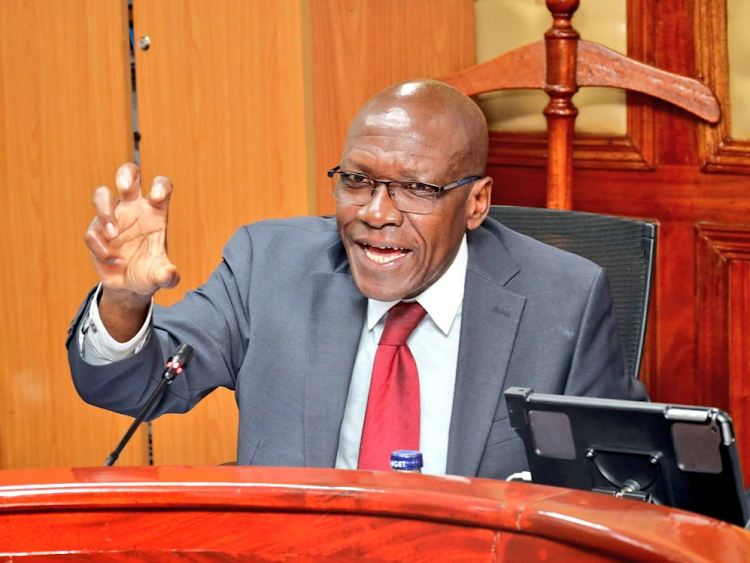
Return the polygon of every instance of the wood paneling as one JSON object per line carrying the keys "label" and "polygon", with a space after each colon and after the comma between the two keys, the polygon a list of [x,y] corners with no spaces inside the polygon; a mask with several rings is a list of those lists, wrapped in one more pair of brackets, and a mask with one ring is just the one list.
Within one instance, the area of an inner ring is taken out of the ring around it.
{"label": "wood paneling", "polygon": [[[306,90],[304,66],[303,13],[300,2],[232,1],[187,3],[180,0],[134,0],[134,37],[148,36],[152,42],[148,51],[136,50],[136,71],[141,160],[144,176],[169,175],[175,187],[170,206],[169,249],[171,258],[181,271],[182,281],[177,290],[158,294],[158,302],[166,305],[179,299],[185,291],[201,284],[221,260],[221,249],[239,225],[266,218],[309,214],[312,209],[308,177],[311,149],[307,142]],[[236,458],[237,409],[231,393],[213,393],[188,415],[165,417],[154,422],[154,463],[205,464],[226,462]]]}
{"label": "wood paneling", "polygon": [[[317,213],[333,209],[324,171],[338,161],[347,124],[365,98],[397,79],[444,75],[474,62],[472,0],[325,0],[184,2],[180,0],[134,0],[135,39],[150,37],[150,49],[136,51],[138,120],[141,137],[140,154],[146,186],[156,174],[171,176],[175,186],[170,218],[170,255],[183,274],[180,289],[158,295],[157,301],[167,305],[205,280],[221,259],[222,247],[239,225],[265,218]],[[73,389],[62,343],[67,326],[86,290],[97,281],[81,238],[92,214],[90,199],[96,185],[113,185],[117,165],[134,159],[127,2],[90,0],[0,0],[0,201],[6,213],[0,232],[6,245],[0,301],[3,328],[0,349],[0,468],[101,464],[129,425],[131,419],[85,406]],[[186,416],[167,416],[153,424],[155,463],[220,463],[236,458],[237,411],[231,394],[220,389]],[[140,431],[118,463],[147,463],[147,437]]]}
{"label": "wood paneling", "polygon": [[[696,230],[696,311],[697,368],[704,386],[702,393],[707,404],[718,406],[736,414],[738,429],[738,442],[744,451],[750,451],[750,413],[748,399],[750,388],[747,375],[750,371],[750,255],[750,225],[740,226],[734,224],[698,223]],[[744,468],[745,483],[750,483],[750,467],[746,464]]]}
{"label": "wood paneling", "polygon": [[[722,27],[722,0],[666,0],[656,3],[643,0],[629,0],[629,49],[640,49],[628,54],[664,69],[703,80],[713,88],[721,104],[723,120],[716,126],[707,125],[675,106],[634,96],[628,97],[629,131],[639,127],[648,166],[643,170],[612,170],[607,163],[598,164],[584,153],[576,163],[573,200],[575,209],[658,220],[659,224],[655,281],[642,376],[654,401],[708,405],[727,408],[735,421],[746,482],[750,482],[750,406],[747,399],[749,378],[747,313],[750,309],[748,267],[745,252],[750,213],[750,154],[745,143],[728,138],[729,100],[725,87],[728,70]],[[496,160],[489,169],[496,181],[493,203],[544,206],[544,168],[514,166],[506,160]],[[495,145],[492,151],[503,151],[503,145]],[[587,139],[576,140],[583,147]]]}
{"label": "wood paneling", "polygon": [[[338,162],[349,122],[366,98],[396,80],[427,76],[438,77],[473,62],[473,5],[471,0],[441,0],[438,10],[433,0],[305,0],[297,2],[231,1],[186,4],[180,0],[134,0],[135,37],[149,36],[152,47],[136,53],[138,110],[141,135],[141,160],[146,178],[156,174],[171,176],[175,187],[170,216],[170,255],[182,272],[181,288],[158,298],[160,303],[173,303],[186,290],[204,281],[219,261],[222,246],[238,226],[258,219],[329,212],[334,208],[325,172]],[[203,464],[225,462],[235,458],[237,423],[236,407],[230,393],[213,394],[187,416],[169,416],[154,422],[154,457],[156,464],[181,463]]]}
{"label": "wood paneling", "polygon": [[[180,289],[160,297],[166,304],[202,281],[220,260],[220,248],[238,225],[264,217],[330,212],[333,208],[324,171],[338,162],[349,120],[366,98],[392,81],[420,76],[445,76],[474,63],[473,2],[464,0],[414,0],[337,0],[184,2],[135,0],[136,36],[150,35],[151,49],[137,52],[139,117],[144,175],[169,174],[176,184],[170,227],[170,253],[184,275]],[[0,203],[6,211],[0,230],[6,251],[2,264],[0,371],[0,468],[101,464],[130,421],[82,404],[71,384],[61,338],[86,289],[96,281],[81,236],[91,217],[90,196],[95,185],[111,184],[117,165],[132,158],[125,2],[85,0],[0,0]],[[643,375],[654,400],[700,404],[725,401],[737,424],[744,467],[750,466],[750,411],[748,405],[748,264],[746,258],[731,258],[714,283],[699,259],[696,224],[717,223],[726,232],[750,225],[750,158],[744,144],[731,142],[722,128],[709,128],[682,110],[638,96],[628,96],[628,137],[581,138],[572,199],[576,209],[659,220],[656,279]],[[721,76],[720,15],[698,16],[722,3],[705,0],[628,1],[629,56],[671,71],[707,80],[718,94],[725,116],[732,115],[715,76]],[[156,463],[217,463],[235,457],[236,409],[229,393],[185,416],[166,417],[155,425]],[[529,140],[526,160],[498,156],[515,141],[493,142],[494,203],[544,205],[546,173],[535,162],[544,146]],[[705,376],[708,350],[700,333],[710,321],[712,343],[729,342]],[[119,463],[144,463],[143,438],[125,450]],[[722,317],[708,316],[712,303],[728,303]]]}
{"label": "wood paneling", "polygon": [[339,163],[349,123],[364,102],[382,88],[400,80],[424,77],[437,78],[451,74],[475,63],[473,0],[467,0],[350,0],[310,0],[311,55],[316,158],[315,175],[317,182],[317,214],[331,213],[335,208],[326,171]]}
{"label": "wood paneling", "polygon": [[[0,469],[69,465],[101,465],[129,424],[128,419],[85,405],[75,393],[69,374],[64,343],[65,331],[86,292],[96,281],[82,236],[93,214],[90,198],[96,186],[110,182],[117,164],[132,157],[132,144],[126,2],[90,0],[26,1],[3,0],[0,9],[0,205],[3,211],[0,229],[4,257],[0,261],[0,444]],[[142,435],[122,456],[121,463],[142,463],[146,458]]]}
{"label": "wood paneling", "polygon": [[732,110],[730,101],[728,44],[727,39],[727,18],[726,1],[696,0],[695,21],[697,60],[697,72],[713,89],[720,101],[724,112],[724,119],[715,126],[701,124],[699,141],[701,157],[706,171],[717,172],[750,174],[750,140],[740,140],[731,138],[731,122]]}

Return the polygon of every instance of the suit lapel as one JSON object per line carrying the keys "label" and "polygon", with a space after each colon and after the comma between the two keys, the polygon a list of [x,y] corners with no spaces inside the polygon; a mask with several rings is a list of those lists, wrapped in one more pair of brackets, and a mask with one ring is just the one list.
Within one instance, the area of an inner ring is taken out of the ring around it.
{"label": "suit lapel", "polygon": [[[499,402],[511,352],[526,298],[503,287],[518,272],[519,267],[502,243],[488,230],[481,228],[469,233],[469,257],[462,313],[462,322],[455,391],[449,437],[447,472],[453,474],[476,475]],[[329,249],[332,266],[331,270],[312,273],[311,323],[308,330],[304,412],[305,462],[307,466],[333,466],[336,458],[340,428],[357,350],[368,302],[354,284],[342,244],[338,242]]]}
{"label": "suit lapel", "polygon": [[462,312],[462,321],[453,409],[449,437],[447,472],[451,474],[476,475],[499,402],[513,345],[526,298],[503,287],[518,272],[519,267],[502,243],[488,231],[482,228],[469,233],[469,259]]}
{"label": "suit lapel", "polygon": [[311,323],[308,329],[305,389],[304,426],[305,462],[307,466],[334,467],[341,423],[349,388],[350,381],[366,310],[367,300],[357,289],[349,270],[343,246],[340,242],[329,248],[333,271],[312,273]]}

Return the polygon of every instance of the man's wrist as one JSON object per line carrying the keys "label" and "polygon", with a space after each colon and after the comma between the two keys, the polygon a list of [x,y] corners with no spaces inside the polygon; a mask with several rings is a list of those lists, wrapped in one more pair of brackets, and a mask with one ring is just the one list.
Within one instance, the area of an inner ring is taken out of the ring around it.
{"label": "man's wrist", "polygon": [[153,298],[153,294],[147,295],[143,295],[123,289],[117,289],[108,287],[102,284],[102,289],[98,301],[100,308],[103,301],[105,306],[110,305],[117,307],[123,310],[132,311],[141,311],[148,308]]}
{"label": "man's wrist", "polygon": [[102,297],[98,305],[100,317],[103,325],[111,337],[121,343],[129,341],[137,334],[144,324],[147,318],[152,297],[137,294],[123,290],[117,290],[104,286],[102,293]]}
{"label": "man's wrist", "polygon": [[93,297],[85,317],[82,321],[79,336],[79,346],[84,360],[91,365],[104,365],[127,358],[138,352],[144,345],[150,333],[150,325],[153,301],[149,304],[145,321],[134,337],[126,342],[117,341],[111,336],[104,325],[99,312],[99,303],[103,290],[101,283]]}

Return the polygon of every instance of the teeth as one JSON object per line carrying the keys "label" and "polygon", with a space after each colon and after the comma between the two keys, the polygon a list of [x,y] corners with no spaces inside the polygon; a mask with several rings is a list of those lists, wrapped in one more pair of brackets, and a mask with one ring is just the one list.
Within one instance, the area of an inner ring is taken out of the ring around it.
{"label": "teeth", "polygon": [[406,255],[406,252],[396,253],[386,255],[376,254],[369,250],[370,247],[377,248],[383,250],[399,250],[404,251],[404,248],[391,246],[369,245],[367,243],[364,247],[366,256],[373,261],[380,264],[386,264],[402,258]]}
{"label": "teeth", "polygon": [[404,254],[387,256],[376,255],[366,250],[366,254],[369,259],[380,264],[384,264],[392,262],[404,256]]}
{"label": "teeth", "polygon": [[377,248],[381,249],[400,250],[404,250],[404,248],[400,247],[392,246],[388,246],[374,245],[368,244],[364,246]]}

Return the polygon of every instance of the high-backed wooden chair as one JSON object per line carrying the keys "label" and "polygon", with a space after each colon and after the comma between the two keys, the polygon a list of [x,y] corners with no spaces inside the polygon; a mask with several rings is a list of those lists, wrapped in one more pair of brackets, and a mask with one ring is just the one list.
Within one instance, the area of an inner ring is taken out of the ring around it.
{"label": "high-backed wooden chair", "polygon": [[549,96],[549,102],[544,110],[548,128],[547,208],[572,209],[573,132],[575,119],[578,113],[572,99],[579,88],[592,86],[615,87],[640,92],[672,103],[712,123],[718,122],[720,115],[719,104],[710,89],[696,80],[667,72],[631,59],[598,44],[582,40],[570,21],[579,5],[579,0],[545,0],[553,19],[553,25],[545,34],[544,39],[521,47],[501,56],[443,79],[470,95],[505,89],[543,89]]}

